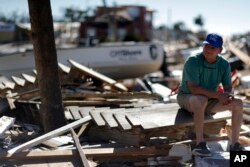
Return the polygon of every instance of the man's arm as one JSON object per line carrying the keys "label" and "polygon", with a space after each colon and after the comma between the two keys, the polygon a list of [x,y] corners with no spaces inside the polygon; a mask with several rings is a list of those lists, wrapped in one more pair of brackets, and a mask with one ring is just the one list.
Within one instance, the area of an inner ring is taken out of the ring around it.
{"label": "man's arm", "polygon": [[227,94],[233,95],[233,90],[231,85],[227,86],[223,86],[224,92],[229,93]]}
{"label": "man's arm", "polygon": [[[226,93],[221,93],[213,91],[208,90],[203,88],[196,84],[191,82],[192,81],[187,81],[187,85],[192,94],[199,95],[203,95],[209,98],[215,98],[219,100],[222,104],[226,105],[231,102],[232,98],[229,93],[225,92]],[[225,89],[227,89],[228,92],[230,89],[229,87]]]}
{"label": "man's arm", "polygon": [[228,96],[231,100],[234,99],[234,95],[233,90],[231,85],[227,86],[222,87],[224,88],[224,92],[228,94]]}

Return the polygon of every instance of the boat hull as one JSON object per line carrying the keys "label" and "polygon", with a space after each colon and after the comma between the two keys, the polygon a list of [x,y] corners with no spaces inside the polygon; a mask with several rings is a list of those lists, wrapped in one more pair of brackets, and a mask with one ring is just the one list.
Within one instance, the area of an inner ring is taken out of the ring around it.
{"label": "boat hull", "polygon": [[[159,69],[163,62],[163,45],[159,43],[144,43],[140,44],[120,45],[108,46],[88,47],[84,47],[61,49],[57,49],[57,58],[60,63],[70,66],[68,60],[70,59],[95,70],[114,79],[120,79],[140,77],[146,74],[154,72]],[[0,60],[0,74],[6,76],[19,75],[22,73],[29,73],[36,68],[35,67],[34,55],[33,51],[28,51],[21,53],[17,53],[5,55],[1,55]]]}

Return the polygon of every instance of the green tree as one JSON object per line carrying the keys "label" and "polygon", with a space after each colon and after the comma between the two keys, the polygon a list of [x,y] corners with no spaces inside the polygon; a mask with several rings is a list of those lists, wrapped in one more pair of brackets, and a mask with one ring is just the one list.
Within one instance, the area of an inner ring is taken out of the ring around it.
{"label": "green tree", "polygon": [[88,9],[84,11],[85,10],[76,9],[78,8],[68,7],[70,8],[65,8],[64,11],[64,20],[70,22],[79,22],[84,21],[84,19],[87,15],[89,11],[89,7]]}
{"label": "green tree", "polygon": [[186,29],[185,23],[180,21],[178,22],[177,22],[173,25],[173,29],[178,32],[185,31]]}
{"label": "green tree", "polygon": [[21,14],[18,13],[20,12],[14,11],[13,12],[9,13],[11,14],[5,15],[2,13],[0,13],[0,20],[1,22],[12,23],[17,23],[21,22],[22,23],[29,22],[29,17],[28,15],[23,13]]}

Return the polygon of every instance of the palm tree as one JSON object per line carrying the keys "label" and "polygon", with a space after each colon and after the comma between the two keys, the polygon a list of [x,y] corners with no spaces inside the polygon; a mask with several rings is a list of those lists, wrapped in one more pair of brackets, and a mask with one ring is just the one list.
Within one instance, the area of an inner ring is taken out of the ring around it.
{"label": "palm tree", "polygon": [[203,19],[202,15],[198,15],[198,16],[194,18],[194,23],[199,26],[202,31],[204,24],[204,17]]}

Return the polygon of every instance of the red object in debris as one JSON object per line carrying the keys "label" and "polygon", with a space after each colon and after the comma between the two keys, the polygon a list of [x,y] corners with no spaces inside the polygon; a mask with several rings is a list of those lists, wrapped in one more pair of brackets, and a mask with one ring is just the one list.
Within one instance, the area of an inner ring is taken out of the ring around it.
{"label": "red object in debris", "polygon": [[[237,85],[238,87],[239,82],[239,78],[238,75],[237,70],[233,70],[231,73],[231,80],[232,86],[234,89]],[[220,84],[217,89],[217,92],[222,93],[224,93],[224,89],[222,85]]]}
{"label": "red object in debris", "polygon": [[222,93],[224,93],[224,89],[222,85],[219,85],[217,89],[217,92]]}

